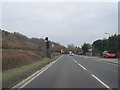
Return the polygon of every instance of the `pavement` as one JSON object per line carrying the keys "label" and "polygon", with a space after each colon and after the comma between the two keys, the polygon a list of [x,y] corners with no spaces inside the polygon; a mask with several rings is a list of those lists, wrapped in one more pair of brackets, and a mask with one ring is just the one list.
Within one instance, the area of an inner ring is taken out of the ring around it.
{"label": "pavement", "polygon": [[120,64],[119,61],[119,59],[117,58],[104,58],[92,56],[87,56],[79,55],[80,57],[84,57],[84,58],[96,60],[100,61],[107,62],[115,64]]}
{"label": "pavement", "polygon": [[28,81],[24,82],[26,83],[20,86],[22,89],[27,88],[109,88],[107,89],[112,90],[112,88],[118,88],[118,64],[114,64],[110,63],[99,62],[99,60],[95,60],[95,58],[90,58],[82,56],[74,56],[64,55],[58,59],[52,64],[50,64],[50,66],[45,69],[38,74],[33,77]]}

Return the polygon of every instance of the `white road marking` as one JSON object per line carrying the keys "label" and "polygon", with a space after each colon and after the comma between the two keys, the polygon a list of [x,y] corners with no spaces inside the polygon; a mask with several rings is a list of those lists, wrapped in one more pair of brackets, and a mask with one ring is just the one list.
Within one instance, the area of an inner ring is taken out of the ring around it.
{"label": "white road marking", "polygon": [[73,58],[69,56],[74,62],[76,61],[78,65],[84,69],[85,70],[91,75],[104,86],[110,90],[112,90],[109,86],[102,81],[96,76],[93,74],[91,74],[93,73],[89,71],[83,66],[74,59]]}
{"label": "white road marking", "polygon": [[50,66],[46,68],[35,76],[28,81],[23,85],[20,87],[18,88],[23,88],[24,87],[32,81],[41,74],[48,69],[51,65]]}
{"label": "white road marking", "polygon": [[82,69],[86,70],[86,68],[80,64],[75,60],[71,57],[70,57],[73,61],[79,65]]}
{"label": "white road marking", "polygon": [[85,71],[87,69],[80,64],[77,65],[81,66]]}
{"label": "white road marking", "polygon": [[77,61],[73,61],[76,62],[77,64]]}
{"label": "white road marking", "polygon": [[52,62],[46,66],[44,67],[40,70],[39,70],[33,74],[29,77],[25,79],[21,82],[11,88],[23,88],[24,87],[37,77],[47,70],[49,68],[56,62],[61,58],[64,56],[62,56],[60,57],[56,60]]}
{"label": "white road marking", "polygon": [[93,77],[97,80],[103,85],[107,88],[111,90],[113,90],[111,88],[98,78],[94,75],[92,74]]}

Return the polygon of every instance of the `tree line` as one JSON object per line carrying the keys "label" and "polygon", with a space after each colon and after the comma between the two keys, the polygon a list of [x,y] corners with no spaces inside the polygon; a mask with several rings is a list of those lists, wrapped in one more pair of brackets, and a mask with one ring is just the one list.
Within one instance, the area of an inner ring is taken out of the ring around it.
{"label": "tree line", "polygon": [[[95,40],[92,44],[88,43],[84,43],[82,46],[82,47],[75,46],[74,44],[70,44],[66,47],[57,43],[50,41],[50,48],[51,46],[50,51],[52,52],[56,52],[61,53],[61,50],[64,50],[64,53],[69,53],[70,49],[71,50],[75,53],[81,52],[85,55],[88,51],[89,53],[91,48],[92,50],[93,55],[102,54],[103,51],[111,51],[117,54],[118,55],[120,55],[119,52],[120,54],[120,42],[119,44],[120,40],[120,35],[115,34],[109,37],[107,38],[109,39],[101,39]],[[29,38],[24,35],[21,34],[16,32],[12,33],[8,32],[4,30],[0,30],[2,33],[2,49],[14,49],[29,50],[36,50],[41,52],[43,53],[47,52],[44,50],[46,50],[45,43],[44,39],[40,38],[41,39],[37,38]],[[54,44],[54,47],[52,47],[52,44]]]}
{"label": "tree line", "polygon": [[92,44],[86,43],[83,44],[82,49],[85,55],[86,52],[90,52],[87,50],[92,49],[93,56],[94,55],[96,55],[98,53],[102,54],[103,51],[110,51],[116,53],[119,57],[120,49],[119,47],[120,45],[119,41],[120,43],[120,35],[118,34],[119,35],[115,34],[109,37],[107,38],[109,39],[99,39],[93,42]]}

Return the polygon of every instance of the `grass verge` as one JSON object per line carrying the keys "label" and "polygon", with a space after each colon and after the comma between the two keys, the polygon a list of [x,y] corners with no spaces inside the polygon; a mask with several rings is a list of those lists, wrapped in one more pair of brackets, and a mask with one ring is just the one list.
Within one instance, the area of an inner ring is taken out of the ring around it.
{"label": "grass verge", "polygon": [[17,68],[8,70],[2,73],[2,78],[3,82],[11,79],[12,78],[18,77],[19,76],[26,72],[27,72],[41,66],[53,61],[60,57],[61,56],[54,56],[56,57],[49,58],[45,58],[42,60],[38,62],[28,65]]}

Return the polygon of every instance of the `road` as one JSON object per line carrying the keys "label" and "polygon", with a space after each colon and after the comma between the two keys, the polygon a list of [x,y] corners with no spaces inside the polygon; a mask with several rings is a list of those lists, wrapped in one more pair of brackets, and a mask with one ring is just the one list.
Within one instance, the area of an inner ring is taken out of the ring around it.
{"label": "road", "polygon": [[118,88],[118,66],[119,65],[110,63],[104,62],[100,62],[91,58],[84,58],[84,56],[78,56],[76,55],[74,56],[65,55],[60,58],[51,66],[41,74],[30,82],[25,85],[24,88]]}

